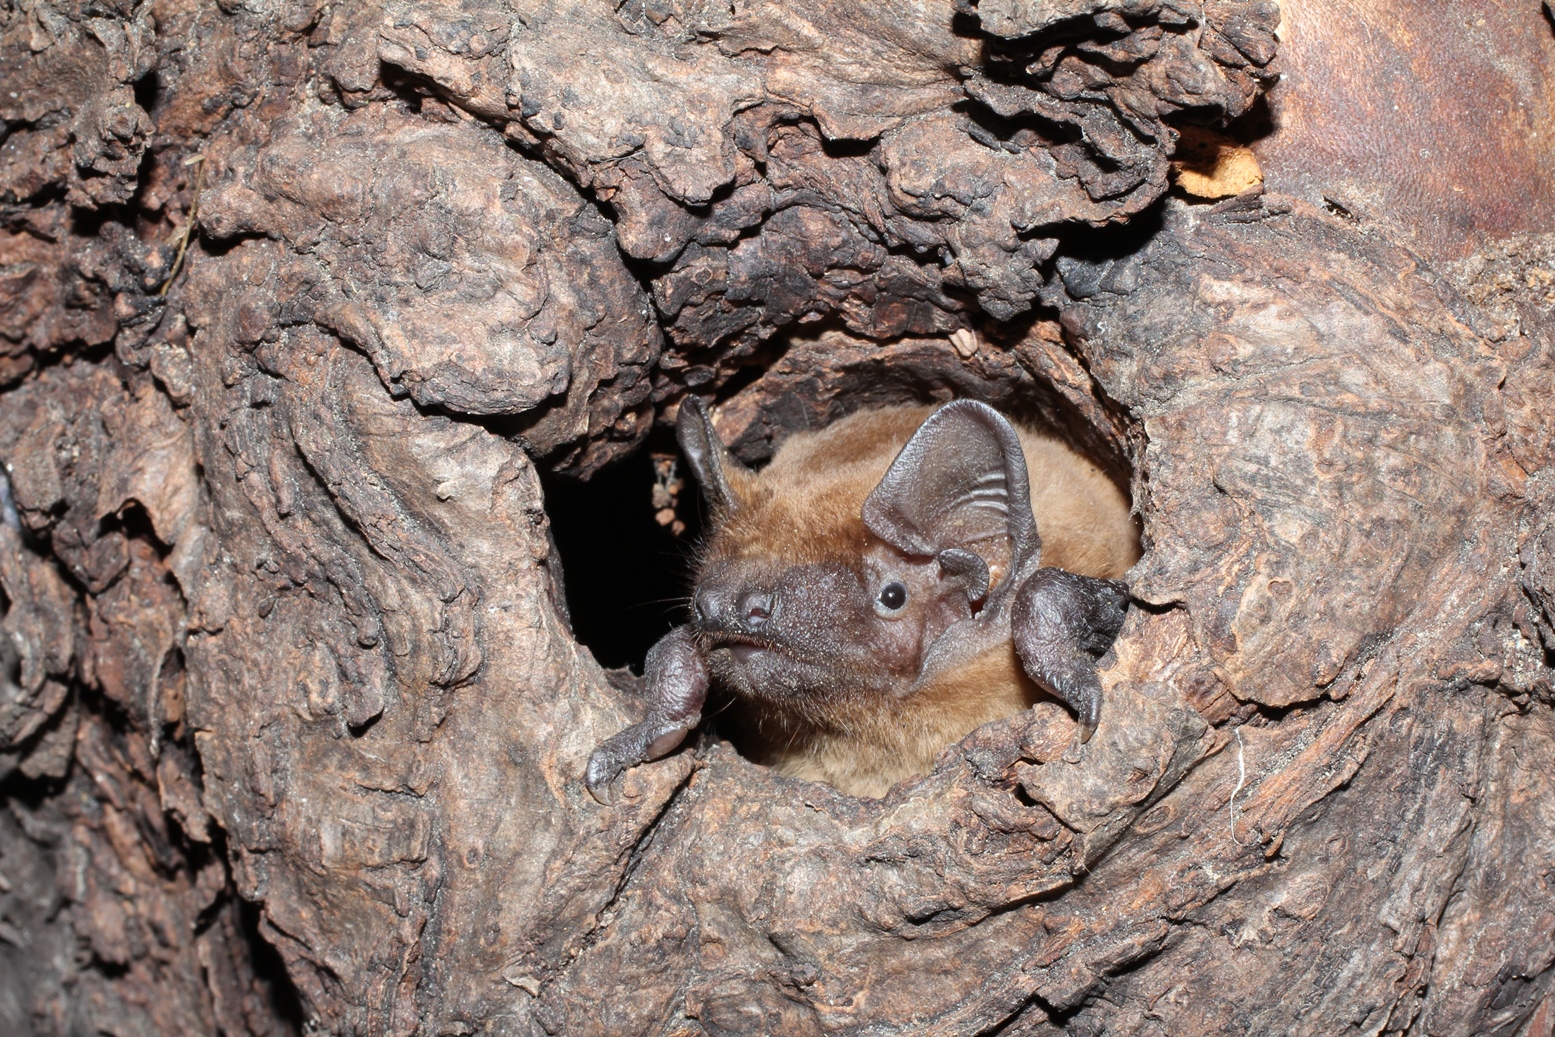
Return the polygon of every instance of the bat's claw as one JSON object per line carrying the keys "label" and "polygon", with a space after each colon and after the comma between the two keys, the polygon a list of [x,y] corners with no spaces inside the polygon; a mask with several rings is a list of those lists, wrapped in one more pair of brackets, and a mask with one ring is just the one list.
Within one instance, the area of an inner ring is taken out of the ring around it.
{"label": "bat's claw", "polygon": [[585,785],[596,800],[606,806],[616,801],[620,776],[628,769],[671,752],[684,740],[686,733],[701,719],[698,713],[685,720],[668,721],[653,717],[628,727],[599,745],[590,756],[584,775]]}
{"label": "bat's claw", "polygon": [[1092,579],[1049,567],[1036,571],[1017,592],[1011,614],[1012,637],[1025,671],[1035,682],[1074,709],[1079,722],[1078,743],[1087,743],[1098,725],[1103,693],[1095,663],[1111,646],[1121,626],[1128,599],[1126,585],[1116,581]]}
{"label": "bat's claw", "polygon": [[594,799],[608,805],[615,800],[615,782],[625,770],[673,751],[699,722],[708,684],[707,670],[691,629],[682,625],[664,636],[648,653],[645,663],[645,673],[652,704],[647,717],[602,742],[591,755],[583,778]]}
{"label": "bat's claw", "polygon": [[619,780],[612,780],[602,783],[587,783],[587,787],[594,800],[601,805],[606,807],[613,806],[621,800]]}
{"label": "bat's claw", "polygon": [[648,759],[648,741],[645,722],[629,727],[601,743],[590,756],[585,772],[585,784],[593,797],[602,804],[610,805],[618,800],[620,776],[628,769]]}
{"label": "bat's claw", "polygon": [[1075,710],[1079,722],[1078,740],[1082,745],[1090,740],[1098,725],[1102,700],[1102,689],[1093,658],[1077,653],[1057,682],[1059,692],[1067,704]]}
{"label": "bat's claw", "polygon": [[619,778],[626,768],[626,764],[615,757],[609,750],[608,742],[598,748],[591,754],[585,773],[585,785],[595,800],[604,806],[612,805],[619,800]]}

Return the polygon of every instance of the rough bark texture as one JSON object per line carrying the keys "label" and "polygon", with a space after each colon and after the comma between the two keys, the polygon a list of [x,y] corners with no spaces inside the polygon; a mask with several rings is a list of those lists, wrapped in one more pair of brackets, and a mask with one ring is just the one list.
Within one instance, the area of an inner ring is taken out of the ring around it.
{"label": "rough bark texture", "polygon": [[[859,5],[821,2],[40,3],[0,3],[0,459],[7,473],[0,553],[0,1031],[49,1033],[1084,1034],[1396,1033],[1550,1035],[1555,1014],[1555,260],[1547,148],[1524,147],[1507,104],[1548,135],[1551,23],[1534,3],[1504,5],[1472,32],[1471,73],[1410,81],[1432,111],[1461,112],[1439,160],[1415,164],[1421,120],[1392,115],[1373,87],[1403,69],[1460,67],[1430,50],[1474,4],[1436,4],[1416,35],[1370,31],[1416,22],[1413,4],[1293,0],[1282,10],[1267,0],[905,0]],[[631,454],[690,390],[717,400],[721,434],[751,463],[787,434],[873,403],[975,396],[1072,437],[1132,488],[1147,535],[1096,738],[1079,750],[1057,704],[981,730],[882,801],[857,800],[749,765],[716,737],[627,776],[625,801],[601,808],[580,784],[589,750],[642,712],[629,675],[605,673],[571,634],[540,474],[588,475]],[[1226,127],[1262,159],[1270,186],[1212,205],[1169,194],[1172,151],[1183,126]],[[1345,157],[1379,139],[1376,165]]]}

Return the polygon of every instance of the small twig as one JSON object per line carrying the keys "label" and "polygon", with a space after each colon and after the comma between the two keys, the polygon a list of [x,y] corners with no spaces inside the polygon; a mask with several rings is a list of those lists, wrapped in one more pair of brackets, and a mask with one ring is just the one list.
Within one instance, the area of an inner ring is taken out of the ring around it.
{"label": "small twig", "polygon": [[195,177],[191,202],[185,223],[179,236],[179,244],[174,265],[159,291],[159,295],[166,296],[183,263],[188,245],[197,217],[203,179],[205,155],[197,154],[184,160],[184,166],[198,166]]}

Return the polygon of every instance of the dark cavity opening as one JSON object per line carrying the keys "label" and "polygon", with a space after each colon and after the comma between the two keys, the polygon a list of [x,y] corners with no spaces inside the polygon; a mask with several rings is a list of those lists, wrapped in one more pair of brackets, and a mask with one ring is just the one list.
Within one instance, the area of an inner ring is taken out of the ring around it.
{"label": "dark cavity opening", "polygon": [[158,74],[155,70],[151,70],[132,83],[132,90],[135,102],[141,109],[149,114],[154,113],[161,95],[162,86]]}
{"label": "dark cavity opening", "polygon": [[[671,429],[656,428],[643,447],[584,481],[554,474],[542,477],[547,511],[560,560],[575,639],[590,649],[598,662],[609,670],[629,666],[639,671],[647,650],[670,629],[686,621],[686,603],[691,584],[692,557],[702,530],[702,507],[697,487],[679,453]],[[685,526],[678,536],[655,516],[665,509],[656,506],[654,491],[662,476],[654,462],[673,457],[679,486],[673,505],[675,519]]]}

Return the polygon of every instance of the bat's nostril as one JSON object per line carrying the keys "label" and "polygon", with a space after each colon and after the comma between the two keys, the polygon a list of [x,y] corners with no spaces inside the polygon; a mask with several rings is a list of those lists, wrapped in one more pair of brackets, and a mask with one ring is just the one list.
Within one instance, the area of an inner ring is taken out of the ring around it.
{"label": "bat's nostril", "polygon": [[753,592],[744,596],[740,603],[740,611],[745,627],[750,630],[760,629],[770,618],[772,610],[772,596],[765,592]]}
{"label": "bat's nostril", "polygon": [[696,621],[704,625],[714,624],[720,615],[722,602],[720,597],[713,588],[703,588],[695,593],[693,600],[693,605]]}

